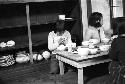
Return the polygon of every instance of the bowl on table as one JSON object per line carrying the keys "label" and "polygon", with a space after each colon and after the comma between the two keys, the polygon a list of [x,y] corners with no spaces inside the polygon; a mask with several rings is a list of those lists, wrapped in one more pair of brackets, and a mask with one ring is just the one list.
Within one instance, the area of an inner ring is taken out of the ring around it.
{"label": "bowl on table", "polygon": [[97,54],[98,50],[98,48],[90,48],[89,50],[89,54]]}
{"label": "bowl on table", "polygon": [[111,45],[102,45],[98,47],[100,48],[99,49],[102,51],[108,51],[109,50]]}
{"label": "bowl on table", "polygon": [[87,46],[85,47],[89,46],[89,41],[83,41],[82,44],[82,46]]}
{"label": "bowl on table", "polygon": [[82,47],[78,47],[78,49],[77,50],[79,55],[82,56],[87,56],[89,53],[89,48]]}

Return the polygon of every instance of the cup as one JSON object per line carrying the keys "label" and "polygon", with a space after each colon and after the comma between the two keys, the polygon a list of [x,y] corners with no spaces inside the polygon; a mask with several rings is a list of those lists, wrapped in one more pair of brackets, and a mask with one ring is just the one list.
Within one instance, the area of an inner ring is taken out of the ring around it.
{"label": "cup", "polygon": [[79,55],[82,56],[88,56],[89,52],[89,48],[85,48],[80,47],[79,46],[77,50]]}

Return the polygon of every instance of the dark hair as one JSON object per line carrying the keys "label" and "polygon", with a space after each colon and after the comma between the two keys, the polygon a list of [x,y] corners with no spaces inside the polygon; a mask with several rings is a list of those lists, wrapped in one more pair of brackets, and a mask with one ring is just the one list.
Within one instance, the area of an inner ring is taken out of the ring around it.
{"label": "dark hair", "polygon": [[56,27],[56,31],[60,32],[65,30],[64,26],[65,22],[64,20],[57,20],[56,25],[57,29]]}
{"label": "dark hair", "polygon": [[118,35],[125,34],[125,22],[122,22],[118,24],[118,29],[117,27],[118,31]]}
{"label": "dark hair", "polygon": [[92,13],[89,17],[88,24],[88,25],[93,26],[97,28],[97,27],[101,27],[102,26],[100,22],[102,18],[103,17],[101,13],[97,12]]}

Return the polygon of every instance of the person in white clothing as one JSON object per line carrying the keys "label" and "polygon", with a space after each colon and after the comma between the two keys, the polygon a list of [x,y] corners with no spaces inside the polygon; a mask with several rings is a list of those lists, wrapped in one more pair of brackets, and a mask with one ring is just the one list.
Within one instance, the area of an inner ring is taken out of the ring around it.
{"label": "person in white clothing", "polygon": [[99,39],[97,40],[102,41],[102,39],[105,39],[106,37],[104,29],[102,25],[103,25],[103,17],[101,13],[97,12],[93,12],[89,17],[88,24],[88,29],[86,31],[84,40],[87,41],[91,39]]}
{"label": "person in white clothing", "polygon": [[[56,31],[51,31],[48,36],[48,49],[51,51],[56,50],[60,45],[64,45],[65,46],[71,43],[72,43],[71,36],[69,32],[70,31],[65,30],[64,26],[65,20],[64,19],[60,19],[60,16],[59,19],[56,23]],[[58,59],[57,61],[55,57],[57,56],[53,54],[52,53],[51,60],[50,69],[50,73],[55,74],[59,72],[59,70]]]}

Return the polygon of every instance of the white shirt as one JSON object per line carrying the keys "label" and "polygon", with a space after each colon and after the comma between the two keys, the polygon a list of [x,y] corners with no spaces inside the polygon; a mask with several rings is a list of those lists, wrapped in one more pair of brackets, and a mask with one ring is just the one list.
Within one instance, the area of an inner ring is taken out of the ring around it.
{"label": "white shirt", "polygon": [[[104,31],[102,27],[100,27],[97,29],[91,26],[90,25],[85,34],[85,36],[84,40],[87,41],[91,39],[96,39],[101,40],[106,38]],[[100,33],[97,31],[100,30]]]}
{"label": "white shirt", "polygon": [[71,41],[71,36],[69,32],[67,31],[66,31],[60,36],[59,36],[53,31],[49,33],[48,38],[48,49],[51,50],[51,51],[56,49],[59,45],[58,41],[59,41],[60,38],[64,38],[65,39],[65,43],[68,44],[69,44],[73,41]]}

